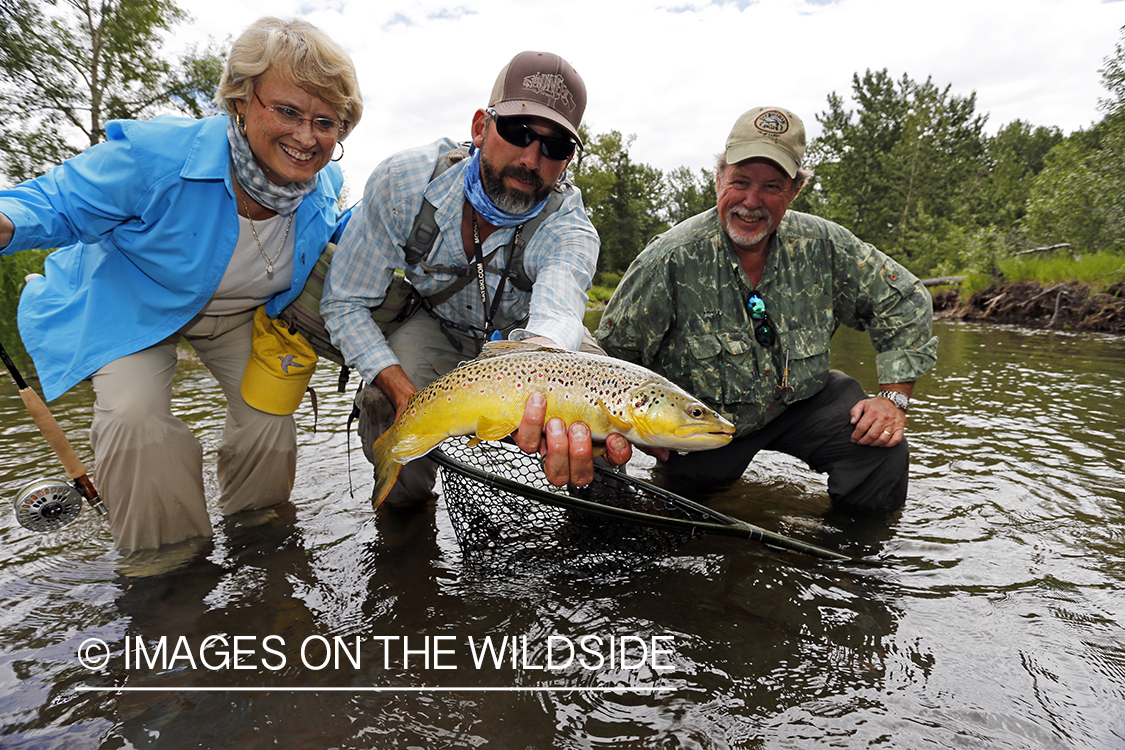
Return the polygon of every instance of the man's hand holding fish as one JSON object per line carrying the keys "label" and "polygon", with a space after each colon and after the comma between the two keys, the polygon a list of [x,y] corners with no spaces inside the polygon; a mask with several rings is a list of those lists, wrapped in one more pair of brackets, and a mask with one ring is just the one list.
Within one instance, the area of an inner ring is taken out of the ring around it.
{"label": "man's hand holding fish", "polygon": [[[594,477],[592,432],[584,422],[575,422],[568,427],[564,421],[556,416],[547,420],[547,401],[542,393],[533,393],[527,401],[520,426],[516,433],[516,444],[527,453],[538,453],[544,457],[544,470],[547,481],[556,486],[562,486],[568,483],[584,486],[593,481]],[[622,435],[615,433],[606,437],[606,450],[604,457],[615,466],[621,466],[628,462],[632,455],[632,446]],[[652,449],[662,451],[667,456],[666,449]]]}

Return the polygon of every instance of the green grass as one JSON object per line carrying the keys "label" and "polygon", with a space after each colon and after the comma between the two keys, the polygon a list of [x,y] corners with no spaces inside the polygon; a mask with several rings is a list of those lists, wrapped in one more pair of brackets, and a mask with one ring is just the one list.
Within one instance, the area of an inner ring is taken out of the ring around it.
{"label": "green grass", "polygon": [[[1000,261],[998,265],[1004,282],[1025,281],[1035,281],[1045,285],[1066,282],[1087,283],[1093,291],[1102,291],[1115,284],[1125,280],[1125,255],[1109,252],[1088,253],[1075,258],[1061,251],[1045,257],[1021,256]],[[996,282],[989,274],[973,273],[961,285],[961,293],[968,296]]]}
{"label": "green grass", "polygon": [[1059,253],[1045,258],[1033,259],[1029,256],[1011,259],[1000,264],[1001,269],[1007,277],[1013,280],[1033,280],[1045,284],[1067,281],[1077,281],[1089,284],[1096,289],[1104,288],[1125,279],[1125,256],[1103,252],[1083,255],[1077,260],[1069,255]]}
{"label": "green grass", "polygon": [[608,302],[614,290],[614,287],[600,286],[594,286],[589,290],[588,295],[590,301],[604,304]]}
{"label": "green grass", "polygon": [[623,274],[619,273],[603,272],[595,277],[595,284],[587,294],[591,302],[604,304],[608,302],[620,280]]}

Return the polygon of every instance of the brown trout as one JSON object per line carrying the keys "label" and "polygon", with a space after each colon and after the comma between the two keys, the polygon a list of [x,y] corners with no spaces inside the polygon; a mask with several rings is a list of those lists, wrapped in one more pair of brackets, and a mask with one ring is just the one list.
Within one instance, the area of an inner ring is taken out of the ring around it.
{"label": "brown trout", "polygon": [[603,441],[612,433],[621,434],[634,444],[683,451],[707,450],[728,444],[734,433],[735,426],[667,379],[643,367],[616,358],[507,341],[488,342],[478,357],[456,368],[413,395],[397,421],[374,442],[376,508],[396,481],[401,465],[424,455],[450,436],[476,435],[472,442],[500,440],[517,430],[528,398],[534,392],[545,394],[548,418],[559,417],[567,424],[580,421],[589,426],[594,441]]}

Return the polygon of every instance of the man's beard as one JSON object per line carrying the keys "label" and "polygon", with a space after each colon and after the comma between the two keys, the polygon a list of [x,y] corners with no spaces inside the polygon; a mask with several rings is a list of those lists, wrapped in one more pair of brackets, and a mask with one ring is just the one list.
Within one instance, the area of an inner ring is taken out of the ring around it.
{"label": "man's beard", "polygon": [[[723,228],[736,246],[747,248],[755,246],[767,238],[772,233],[773,229],[770,225],[770,215],[765,209],[751,210],[736,206],[728,210],[722,217]],[[733,229],[732,215],[736,215],[744,219],[751,220],[763,218],[768,222],[766,228],[759,232],[751,234]]]}
{"label": "man's beard", "polygon": [[[552,186],[546,185],[538,173],[519,165],[504,167],[498,174],[482,152],[480,161],[482,182],[486,194],[499,209],[511,214],[523,214],[547,198]],[[536,187],[533,193],[506,187],[503,181],[508,176]]]}

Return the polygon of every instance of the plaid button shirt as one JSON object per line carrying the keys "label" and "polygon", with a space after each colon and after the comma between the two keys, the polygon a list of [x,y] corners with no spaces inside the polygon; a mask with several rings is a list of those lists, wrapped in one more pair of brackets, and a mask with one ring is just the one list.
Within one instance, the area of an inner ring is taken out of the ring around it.
{"label": "plaid button shirt", "polygon": [[[419,265],[407,266],[403,248],[425,196],[435,207],[439,234],[426,264],[462,267],[469,265],[461,237],[464,173],[469,160],[462,160],[431,182],[432,173],[439,157],[459,147],[453,140],[443,139],[427,146],[403,151],[382,162],[369,177],[363,199],[340,239],[326,282],[320,310],[333,339],[347,360],[370,383],[382,369],[399,363],[379,328],[371,320],[368,309],[381,303],[395,269],[402,269],[420,294],[428,297],[450,286],[459,277],[449,274],[427,272]],[[580,192],[569,185],[563,205],[543,222],[527,242],[523,258],[524,270],[534,282],[532,292],[522,292],[507,283],[494,322],[498,329],[510,328],[526,317],[528,322],[509,335],[514,339],[543,335],[567,349],[576,349],[581,341],[587,294],[595,271],[600,239],[584,210]],[[473,282],[436,308],[437,314],[455,324],[483,327],[486,317],[477,283]],[[488,237],[483,246],[484,255],[511,242],[515,228],[501,228]],[[500,277],[486,273],[490,304]],[[503,267],[505,252],[501,250],[491,264]]]}

